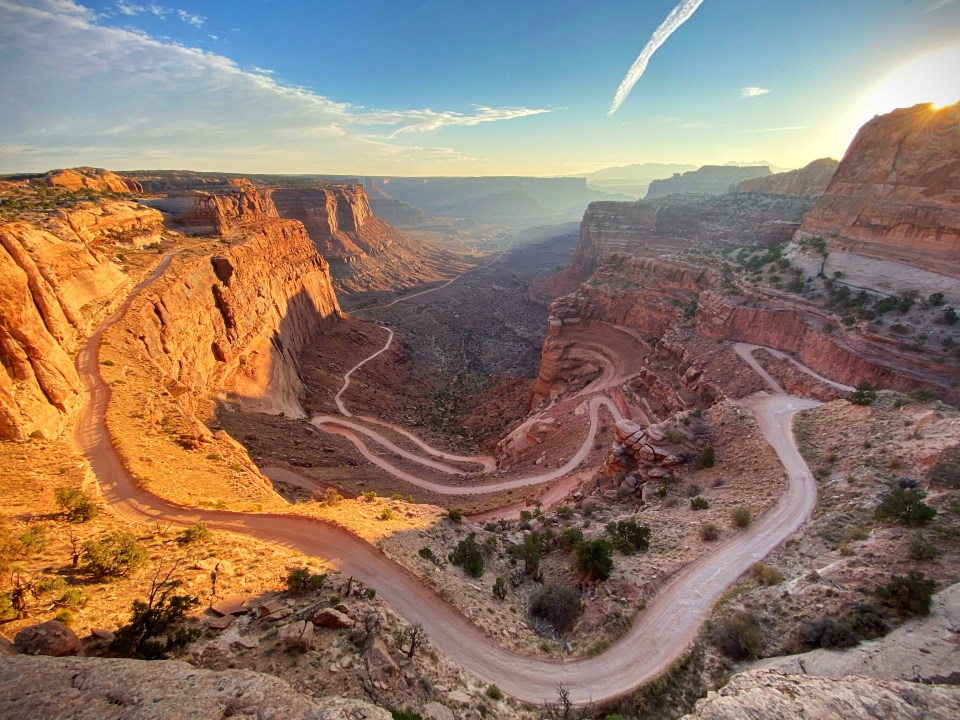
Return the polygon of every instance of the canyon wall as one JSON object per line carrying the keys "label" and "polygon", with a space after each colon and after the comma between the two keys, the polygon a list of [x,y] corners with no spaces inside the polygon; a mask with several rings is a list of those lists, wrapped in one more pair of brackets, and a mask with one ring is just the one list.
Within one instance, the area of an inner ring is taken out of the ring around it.
{"label": "canyon wall", "polygon": [[304,417],[299,401],[303,393],[299,361],[301,350],[341,316],[330,279],[329,269],[299,222],[272,220],[245,228],[241,238],[219,253],[183,262],[180,266],[147,292],[145,301],[136,303],[129,311],[137,316],[138,338],[148,356],[168,377],[170,386],[184,388],[201,395],[226,390],[248,410]]}
{"label": "canyon wall", "polygon": [[117,239],[117,234],[139,229],[151,235],[161,232],[161,213],[126,202],[106,202],[98,205],[86,204],[72,210],[61,210],[43,222],[11,222],[0,225],[0,363],[0,437],[22,440],[36,431],[48,436],[60,435],[81,404],[81,385],[71,358],[81,339],[120,302],[133,282],[107,253],[111,248],[102,241]]}
{"label": "canyon wall", "polygon": [[737,184],[734,192],[756,192],[789,195],[801,197],[823,195],[839,165],[838,161],[831,158],[824,158],[813,161],[801,169],[745,180]]}
{"label": "canyon wall", "polygon": [[142,203],[159,210],[167,215],[171,226],[190,234],[226,236],[238,227],[279,218],[271,190],[256,187],[243,180],[235,180],[212,192],[204,190],[185,191],[175,191],[163,196],[143,199]]}
{"label": "canyon wall", "polygon": [[127,180],[106,169],[87,167],[54,170],[37,179],[30,181],[34,184],[50,187],[60,187],[66,190],[73,191],[83,189],[89,189],[101,192],[111,192],[122,193],[142,191],[142,187],[136,180]]}
{"label": "canyon wall", "polygon": [[960,279],[960,103],[939,109],[923,104],[876,117],[863,126],[854,139],[823,196],[803,221],[797,239],[821,235],[831,249],[910,265]]}

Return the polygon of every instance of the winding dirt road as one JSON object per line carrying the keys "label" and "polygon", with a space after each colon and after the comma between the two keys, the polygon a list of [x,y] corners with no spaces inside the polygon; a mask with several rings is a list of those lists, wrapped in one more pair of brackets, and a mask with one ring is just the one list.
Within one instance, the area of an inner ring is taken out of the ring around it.
{"label": "winding dirt road", "polygon": [[[717,546],[714,552],[692,563],[674,576],[662,589],[620,641],[599,656],[570,662],[554,662],[522,656],[497,646],[473,624],[408,571],[385,557],[379,550],[345,531],[305,517],[187,509],[170,503],[140,489],[126,471],[112,445],[104,419],[110,391],[98,373],[98,347],[103,332],[121,317],[139,292],[165,270],[171,259],[168,254],[149,278],[135,288],[121,308],[95,331],[77,355],[76,366],[90,395],[75,436],[91,464],[111,509],[123,518],[144,523],[161,518],[181,525],[204,521],[213,529],[238,533],[294,548],[308,555],[320,557],[375,588],[384,601],[410,622],[420,621],[434,645],[485,682],[497,684],[506,694],[535,704],[554,699],[557,682],[567,688],[576,703],[607,700],[628,692],[657,676],[685,651],[718,598],[740,574],[797,530],[813,507],[816,490],[812,475],[794,446],[790,425],[793,414],[817,403],[784,396],[757,396],[748,401],[763,432],[783,462],[788,478],[787,490],[777,505],[757,518],[750,527]],[[591,447],[599,407],[613,405],[604,397],[590,400],[590,428],[584,448]],[[583,448],[565,467],[526,481],[542,483],[569,472],[587,453]],[[497,488],[497,484],[484,486],[484,492]],[[499,487],[517,487],[515,480]]]}

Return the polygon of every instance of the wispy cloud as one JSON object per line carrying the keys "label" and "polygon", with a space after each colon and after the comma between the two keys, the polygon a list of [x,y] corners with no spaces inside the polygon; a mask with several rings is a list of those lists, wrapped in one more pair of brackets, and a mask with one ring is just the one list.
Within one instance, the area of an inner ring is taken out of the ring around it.
{"label": "wispy cloud", "polygon": [[176,13],[180,20],[195,27],[202,27],[206,19],[205,17],[190,13],[179,8]]}
{"label": "wispy cloud", "polygon": [[759,131],[762,132],[791,132],[796,131],[803,130],[807,128],[807,126],[783,126],[779,127],[760,128]]}
{"label": "wispy cloud", "polygon": [[169,15],[173,15],[185,23],[198,28],[204,25],[206,18],[185,10],[167,7],[156,3],[140,4],[119,0],[114,4],[118,13],[131,17],[143,14],[151,14],[164,20]]}
{"label": "wispy cloud", "polygon": [[745,86],[740,89],[739,94],[740,98],[747,99],[759,97],[770,93],[770,89],[758,86]]}
{"label": "wispy cloud", "polygon": [[625,76],[617,90],[608,113],[610,115],[614,114],[621,106],[644,73],[652,56],[677,29],[692,16],[704,0],[682,0],[654,32]]}
{"label": "wispy cloud", "polygon": [[936,0],[926,7],[925,13],[934,12],[941,9],[955,1],[953,0]]}
{"label": "wispy cloud", "polygon": [[0,0],[0,67],[19,68],[18,72],[0,73],[0,94],[9,112],[0,113],[0,136],[7,145],[25,150],[0,156],[4,170],[39,169],[70,163],[133,166],[175,167],[185,162],[196,168],[304,171],[355,172],[395,160],[468,158],[452,148],[423,148],[404,141],[413,134],[519,119],[551,111],[543,108],[477,106],[464,110],[400,109],[370,109],[325,97],[312,89],[283,83],[264,68],[245,69],[221,54],[160,40],[137,30],[100,24],[97,14],[70,0]]}

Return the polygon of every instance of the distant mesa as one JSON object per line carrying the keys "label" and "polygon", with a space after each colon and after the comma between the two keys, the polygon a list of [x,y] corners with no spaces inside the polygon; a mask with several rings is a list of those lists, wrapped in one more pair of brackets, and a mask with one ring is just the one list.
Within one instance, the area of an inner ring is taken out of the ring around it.
{"label": "distant mesa", "polygon": [[79,167],[71,169],[59,169],[48,172],[44,176],[32,180],[31,184],[53,187],[59,187],[72,191],[86,188],[100,192],[112,192],[123,193],[144,191],[139,183],[133,180],[129,181],[110,171],[102,168]]}
{"label": "distant mesa", "polygon": [[652,181],[644,200],[654,199],[673,194],[688,193],[695,193],[719,195],[728,192],[730,188],[743,181],[771,175],[770,166],[750,166],[746,167],[706,165],[696,170],[675,174],[670,178]]}
{"label": "distant mesa", "polygon": [[734,192],[760,192],[795,196],[802,197],[823,195],[828,185],[839,165],[838,161],[831,158],[824,158],[813,161],[804,167],[799,169],[746,180],[737,184]]}

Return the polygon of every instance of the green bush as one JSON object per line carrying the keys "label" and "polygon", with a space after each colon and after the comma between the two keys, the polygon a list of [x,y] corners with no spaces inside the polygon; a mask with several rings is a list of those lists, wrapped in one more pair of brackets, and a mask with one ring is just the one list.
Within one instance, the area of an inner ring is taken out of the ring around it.
{"label": "green bush", "polygon": [[718,539],[720,535],[720,528],[713,523],[708,522],[701,525],[699,533],[702,540],[707,541],[714,541]]}
{"label": "green bush", "polygon": [[576,546],[576,567],[579,572],[589,579],[594,580],[607,580],[613,568],[612,545],[606,540],[601,538],[591,541],[585,541]]}
{"label": "green bush", "polygon": [[829,649],[837,649],[853,647],[858,644],[858,639],[853,629],[847,622],[838,620],[831,617],[824,617],[814,620],[806,620],[799,626],[798,635],[801,643],[807,647],[817,647]]}
{"label": "green bush", "polygon": [[731,521],[734,526],[741,529],[749,526],[752,521],[752,516],[748,508],[744,507],[736,507],[731,512]]}
{"label": "green bush", "polygon": [[127,575],[144,564],[147,558],[147,551],[137,541],[136,537],[130,533],[118,530],[112,532],[102,539],[95,541],[89,541],[83,544],[83,563],[93,576],[100,579],[122,577]]}
{"label": "green bush", "polygon": [[538,572],[540,562],[544,549],[544,541],[541,533],[535,532],[530,532],[525,534],[522,543],[510,546],[508,551],[512,558],[524,561],[524,569],[527,574],[534,575]]}
{"label": "green bush", "polygon": [[208,542],[212,539],[213,535],[205,523],[201,521],[194,525],[183,530],[178,540],[183,544],[204,544]]}
{"label": "green bush", "polygon": [[422,547],[418,552],[420,557],[438,565],[440,564],[438,559],[430,547]]}
{"label": "green bush", "polygon": [[753,616],[738,612],[715,628],[713,632],[713,642],[720,651],[729,658],[735,661],[743,661],[757,659],[761,648],[761,638],[759,625]]}
{"label": "green bush", "polygon": [[877,394],[876,390],[872,384],[866,381],[862,381],[857,384],[856,388],[847,398],[852,404],[861,405],[871,405],[876,400]]}
{"label": "green bush", "polygon": [[502,577],[497,577],[493,585],[492,591],[494,596],[503,601],[506,597],[508,592],[506,583]]}
{"label": "green bush", "polygon": [[377,518],[383,521],[387,521],[392,520],[394,516],[393,512],[391,508],[385,507],[381,511]]}
{"label": "green bush", "polygon": [[713,447],[707,446],[697,456],[694,461],[694,469],[700,469],[709,468],[715,466],[715,451]]}
{"label": "green bush", "polygon": [[581,610],[581,597],[574,587],[566,583],[555,583],[546,586],[531,599],[531,612],[535,615],[547,619],[559,633],[565,633],[571,630]]}
{"label": "green bush", "polygon": [[497,685],[493,684],[488,687],[485,692],[486,696],[492,700],[497,701],[502,700],[504,696],[502,692]]}
{"label": "green bush", "polygon": [[921,525],[935,517],[937,511],[923,503],[926,494],[916,488],[907,488],[895,487],[883,498],[875,513],[878,520],[896,522],[908,525]]}
{"label": "green bush", "polygon": [[583,532],[577,528],[567,528],[561,533],[559,541],[560,547],[567,551],[573,550],[577,545],[583,541],[584,537]]}
{"label": "green bush", "polygon": [[455,523],[459,523],[462,522],[463,514],[461,508],[452,508],[448,510],[447,515],[448,519]]}
{"label": "green bush", "polygon": [[295,594],[303,594],[309,592],[319,592],[323,589],[326,578],[326,574],[313,574],[308,567],[299,567],[290,570],[287,575],[286,582],[286,588],[288,593]]}
{"label": "green bush", "polygon": [[19,539],[25,551],[33,553],[42,552],[46,546],[46,530],[44,526],[40,524],[31,524],[23,534],[21,534]]}
{"label": "green bush", "polygon": [[476,533],[471,533],[468,537],[458,543],[456,547],[449,557],[451,563],[462,568],[468,576],[475,578],[481,578],[484,572],[484,559],[482,549],[476,541]]}
{"label": "green bush", "polygon": [[886,635],[891,628],[885,611],[871,604],[859,604],[845,616],[844,620],[861,639],[875,639]]}
{"label": "green bush", "polygon": [[100,510],[100,506],[86,493],[81,490],[67,487],[59,487],[54,490],[55,502],[63,511],[68,521],[75,523],[81,523],[86,522],[96,517]]}
{"label": "green bush", "polygon": [[616,522],[612,521],[606,525],[606,531],[610,535],[612,544],[617,550],[625,555],[631,555],[637,552],[644,552],[649,549],[649,544],[651,531],[649,527],[640,525],[633,519]]}
{"label": "green bush", "polygon": [[561,518],[567,520],[572,519],[574,515],[574,511],[570,507],[566,506],[562,506],[556,510],[556,515]]}
{"label": "green bush", "polygon": [[701,510],[709,508],[709,503],[707,499],[701,496],[697,496],[690,500],[690,505],[691,509],[696,510]]}
{"label": "green bush", "polygon": [[932,599],[932,595],[936,589],[936,582],[925,577],[924,573],[917,571],[912,571],[906,576],[893,576],[892,581],[875,589],[875,594],[884,605],[893,609],[905,616],[919,615],[924,616],[929,615]]}

